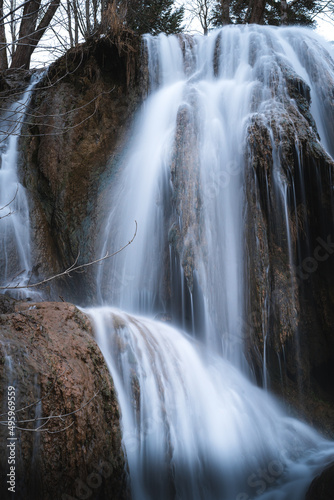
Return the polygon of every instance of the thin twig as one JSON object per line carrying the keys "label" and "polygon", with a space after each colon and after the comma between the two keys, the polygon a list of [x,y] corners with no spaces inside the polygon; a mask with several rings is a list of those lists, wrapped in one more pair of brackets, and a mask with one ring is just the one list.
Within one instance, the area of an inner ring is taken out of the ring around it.
{"label": "thin twig", "polygon": [[9,205],[13,203],[16,197],[18,192],[19,186],[17,185],[16,191],[14,196],[12,200],[2,207],[0,207],[0,210],[2,210],[9,206]]}
{"label": "thin twig", "polygon": [[83,269],[94,264],[99,263],[116,255],[122,251],[131,244],[134,240],[137,234],[137,221],[135,221],[135,231],[133,236],[131,240],[117,251],[111,254],[110,255],[108,251],[105,256],[101,258],[95,260],[78,266],[76,266],[80,253],[80,251],[74,262],[71,266],[64,271],[60,273],[48,278],[36,283],[23,285],[18,284],[14,286],[0,286],[0,290],[11,290],[32,288],[40,286],[53,280],[63,276],[70,276],[70,273],[75,272],[81,269]]}

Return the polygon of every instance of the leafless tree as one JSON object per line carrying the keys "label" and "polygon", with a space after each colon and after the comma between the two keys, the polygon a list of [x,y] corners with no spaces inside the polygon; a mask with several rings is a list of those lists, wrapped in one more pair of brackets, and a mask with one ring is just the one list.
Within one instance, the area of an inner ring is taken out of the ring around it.
{"label": "leafless tree", "polygon": [[[43,50],[44,58],[47,51],[52,52],[52,58],[60,56],[70,48],[97,33],[102,21],[102,14],[109,4],[114,2],[99,0],[26,0],[16,6],[16,0],[0,0],[0,70],[21,68],[29,69],[32,55],[38,48]],[[47,63],[51,62],[49,57]],[[40,43],[43,37],[43,44]]]}
{"label": "leafless tree", "polygon": [[[32,54],[38,45],[45,32],[50,26],[54,16],[60,4],[60,0],[49,0],[45,2],[42,0],[27,0],[17,7],[14,1],[10,2],[9,6],[4,5],[3,0],[0,0],[1,13],[0,23],[1,27],[1,46],[0,50],[4,53],[0,58],[0,69],[6,69],[8,66],[8,50],[11,57],[10,68],[18,68],[29,69]],[[7,45],[6,34],[6,28],[8,24],[11,41]],[[20,26],[17,33],[17,25]]]}
{"label": "leafless tree", "polygon": [[196,22],[199,23],[204,34],[206,36],[211,27],[212,29],[213,15],[213,9],[215,4],[215,0],[188,0],[184,2],[178,2],[184,6],[187,20],[189,26],[195,26]]}

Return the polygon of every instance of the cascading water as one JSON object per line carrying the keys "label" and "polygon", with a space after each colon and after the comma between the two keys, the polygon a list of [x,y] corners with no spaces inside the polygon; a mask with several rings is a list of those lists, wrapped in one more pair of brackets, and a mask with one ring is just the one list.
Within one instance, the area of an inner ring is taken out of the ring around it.
{"label": "cascading water", "polygon": [[[328,116],[318,75],[325,70],[334,77],[334,66],[321,41],[308,30],[250,27],[231,27],[217,32],[208,37],[145,37],[151,83],[151,92],[134,126],[134,139],[110,194],[112,205],[102,238],[102,250],[121,247],[131,236],[133,220],[138,220],[138,236],[127,250],[99,268],[98,285],[101,301],[127,310],[130,314],[106,307],[89,310],[96,326],[97,338],[114,379],[122,412],[123,440],[129,466],[132,498],[139,500],[160,499],[246,500],[251,498],[301,500],[315,473],[334,457],[334,446],[296,420],[288,418],[268,394],[252,385],[240,333],[247,309],[247,266],[245,238],[245,173],[250,159],[248,129],[254,119],[261,119],[271,140],[275,205],[279,210],[271,215],[279,228],[292,280],[294,259],[290,221],[287,208],[291,191],[280,148],[275,142],[270,113],[283,117],[287,105],[299,112],[288,91],[287,74],[299,75],[311,88],[313,115],[325,148],[331,153],[325,125]],[[162,313],[187,330],[192,336],[152,319],[133,316],[137,313],[160,317]],[[265,297],[262,330],[264,347],[268,333],[269,298]],[[267,187],[268,207],[273,206]]]}
{"label": "cascading water", "polygon": [[254,498],[275,500],[282,499],[302,500],[312,478],[321,467],[333,457],[334,447],[302,423],[286,417],[277,404],[264,392],[253,385],[222,357],[202,355],[200,345],[195,345],[191,339],[175,329],[148,319],[128,315],[120,311],[104,308],[89,310],[95,325],[98,342],[109,366],[117,391],[122,414],[123,440],[129,467],[132,498],[138,500],[159,499],[244,500]]}
{"label": "cascading water", "polygon": [[[2,269],[1,278],[1,286],[7,286],[26,285],[31,278],[31,269],[32,271],[29,207],[25,189],[20,182],[18,172],[18,143],[27,110],[33,90],[42,75],[33,75],[29,85],[19,100],[9,108],[2,120],[2,128],[0,136],[0,153],[1,157],[0,180],[0,256]],[[23,296],[28,295],[38,297],[40,293],[24,290],[16,292]]]}

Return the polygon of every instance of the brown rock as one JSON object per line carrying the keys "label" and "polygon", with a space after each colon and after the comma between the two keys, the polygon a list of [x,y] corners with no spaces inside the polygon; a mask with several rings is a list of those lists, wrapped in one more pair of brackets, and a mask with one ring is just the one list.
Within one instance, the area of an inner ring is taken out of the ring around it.
{"label": "brown rock", "polygon": [[[99,254],[95,244],[97,219],[99,215],[96,211],[105,189],[109,184],[129,133],[129,126],[133,114],[142,97],[140,93],[139,60],[133,60],[139,49],[139,41],[135,38],[131,41],[132,45],[120,48],[107,38],[97,38],[69,52],[51,66],[47,74],[38,86],[32,100],[30,112],[32,116],[24,130],[21,146],[21,165],[24,182],[30,192],[32,228],[32,238],[34,242],[34,264],[38,269],[39,276],[48,276],[68,268],[79,254],[79,264],[93,260]],[[60,293],[65,299],[79,301],[84,294],[79,291],[87,287],[86,275],[74,275],[72,280],[65,280],[52,283],[49,295],[54,298]]]}
{"label": "brown rock", "polygon": [[[90,324],[86,316],[73,305],[65,303],[19,304],[15,313],[0,315],[0,383],[2,420],[6,419],[8,386],[15,386],[15,398],[17,426],[28,430],[16,430],[16,498],[28,500],[56,500],[67,494],[75,498],[83,498],[83,491],[91,499],[126,499],[125,462],[121,446],[121,434],[119,420],[119,410],[113,383],[101,353],[93,338]],[[6,425],[0,427],[2,450],[0,455],[1,471],[1,498],[7,498],[6,475],[9,471],[6,446],[9,431]],[[32,431],[39,427],[39,432]]]}

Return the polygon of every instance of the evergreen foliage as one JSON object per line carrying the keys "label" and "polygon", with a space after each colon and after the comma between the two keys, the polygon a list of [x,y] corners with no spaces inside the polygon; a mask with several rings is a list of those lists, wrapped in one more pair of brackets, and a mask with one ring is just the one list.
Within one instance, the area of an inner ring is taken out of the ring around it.
{"label": "evergreen foliage", "polygon": [[[317,6],[317,0],[298,0],[290,7],[288,3],[287,12],[287,24],[292,25],[312,26],[315,22],[313,16]],[[230,22],[233,24],[244,24],[248,22],[248,18],[250,14],[249,4],[249,0],[230,0]],[[263,19],[261,24],[268,25],[281,25],[281,4],[280,0],[267,0]],[[214,6],[213,15],[213,25],[217,27],[222,25],[222,1],[216,1]]]}
{"label": "evergreen foliage", "polygon": [[155,35],[163,32],[167,34],[180,33],[183,27],[182,25],[184,13],[184,7],[174,8],[174,0],[132,0],[127,2],[127,11],[126,18],[127,26],[135,32],[139,34],[149,33]]}

